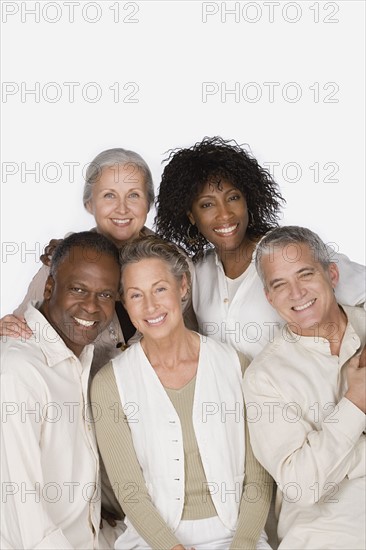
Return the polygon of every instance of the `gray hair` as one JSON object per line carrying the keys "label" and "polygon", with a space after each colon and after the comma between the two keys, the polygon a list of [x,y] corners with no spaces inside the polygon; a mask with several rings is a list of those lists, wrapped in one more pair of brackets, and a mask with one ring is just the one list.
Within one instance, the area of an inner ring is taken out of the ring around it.
{"label": "gray hair", "polygon": [[136,152],[119,148],[115,148],[106,150],[98,154],[89,165],[86,172],[84,187],[83,198],[84,207],[86,208],[88,203],[92,197],[92,190],[95,183],[97,182],[101,175],[103,168],[129,164],[135,166],[144,173],[148,204],[148,209],[154,204],[154,189],[151,171],[143,158]]}
{"label": "gray hair", "polygon": [[[124,270],[129,265],[147,259],[159,259],[164,261],[168,266],[172,274],[179,284],[182,280],[185,274],[189,290],[191,286],[191,276],[187,258],[183,251],[176,245],[157,236],[153,235],[148,235],[137,239],[124,245],[120,251],[121,271],[122,279]],[[123,298],[123,284],[121,281],[121,293]]]}
{"label": "gray hair", "polygon": [[274,229],[265,235],[261,241],[257,245],[255,253],[255,265],[259,276],[265,285],[265,279],[261,264],[262,256],[266,255],[273,254],[275,248],[282,248],[288,245],[292,245],[307,244],[312,253],[315,261],[321,264],[325,270],[331,262],[330,252],[326,245],[316,233],[306,228],[298,226],[285,226]]}

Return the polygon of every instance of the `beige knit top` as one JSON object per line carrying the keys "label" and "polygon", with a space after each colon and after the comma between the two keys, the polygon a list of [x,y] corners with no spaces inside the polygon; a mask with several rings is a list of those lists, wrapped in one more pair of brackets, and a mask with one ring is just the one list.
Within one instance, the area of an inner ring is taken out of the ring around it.
{"label": "beige knit top", "polygon": [[[142,538],[154,549],[169,549],[180,543],[154,506],[147,491],[142,472],[135,453],[130,430],[122,407],[111,361],[95,377],[92,384],[91,401],[98,404],[98,418],[95,425],[98,444],[110,481],[121,506],[131,522]],[[182,520],[202,519],[217,515],[212,499],[208,492],[203,492],[206,480],[193,427],[192,412],[195,384],[195,377],[187,385],[178,390],[165,388],[180,419],[182,429],[185,464],[185,499]],[[247,428],[246,431],[246,459],[244,489],[240,505],[238,524],[230,549],[255,549],[257,541],[266,521],[272,492],[272,479],[256,460],[252,452]]]}

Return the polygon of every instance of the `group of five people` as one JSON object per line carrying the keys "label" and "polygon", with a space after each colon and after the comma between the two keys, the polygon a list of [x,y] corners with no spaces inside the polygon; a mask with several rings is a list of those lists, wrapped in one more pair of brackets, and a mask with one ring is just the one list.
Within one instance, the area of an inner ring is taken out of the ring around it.
{"label": "group of five people", "polygon": [[[135,153],[121,149],[106,150],[93,160],[86,175],[83,204],[96,220],[96,229],[67,237],[53,252],[50,267],[45,265],[35,277],[20,308],[1,320],[1,332],[6,338],[2,353],[3,398],[6,421],[3,425],[3,513],[2,540],[5,548],[167,548],[182,549],[270,548],[263,530],[270,504],[273,478],[278,486],[280,548],[363,548],[365,544],[365,369],[359,355],[365,345],[365,311],[360,307],[365,301],[365,268],[330,250],[314,233],[299,227],[277,228],[282,197],[276,183],[242,147],[219,138],[207,138],[190,148],[173,151],[164,170],[157,200],[156,237],[144,225],[154,197],[151,173],[143,159]],[[100,530],[101,499],[108,509],[105,479],[100,487],[99,468],[103,462],[117,501],[127,517],[113,530],[105,520]],[[93,382],[88,396],[88,382],[92,361]],[[102,462],[95,449],[95,431]]]}

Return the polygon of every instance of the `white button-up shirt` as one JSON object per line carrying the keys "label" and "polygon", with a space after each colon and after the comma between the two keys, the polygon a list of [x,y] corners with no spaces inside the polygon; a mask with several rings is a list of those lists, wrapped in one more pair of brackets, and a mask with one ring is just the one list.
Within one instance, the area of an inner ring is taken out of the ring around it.
{"label": "white button-up shirt", "polygon": [[[210,250],[195,266],[192,288],[192,303],[197,319],[200,332],[224,343],[228,343],[237,350],[245,354],[249,359],[253,359],[264,347],[267,343],[273,341],[274,337],[285,324],[272,306],[267,302],[264,292],[262,283],[255,269],[254,260],[243,274],[241,282],[233,298],[230,300],[228,284],[223,267],[214,250]],[[333,253],[331,258],[338,266],[340,273],[340,280],[335,292],[338,302],[348,305],[358,305],[365,302],[365,283],[366,271],[365,267],[349,260],[347,256]]]}
{"label": "white button-up shirt", "polygon": [[34,332],[34,336],[25,341],[9,338],[2,344],[1,357],[2,430],[1,463],[2,472],[1,529],[2,548],[23,549],[96,549],[100,517],[99,463],[92,422],[92,412],[87,404],[88,381],[94,346],[86,346],[78,359],[69,349],[39,311],[30,305],[25,314],[27,322]]}
{"label": "white button-up shirt", "polygon": [[281,549],[364,549],[366,545],[366,455],[365,414],[344,396],[347,389],[346,362],[365,344],[366,332],[366,314],[362,308],[345,308],[348,318],[348,323],[342,342],[339,356],[331,355],[329,341],[318,337],[300,337],[287,330],[255,358],[245,373],[244,382],[248,422],[254,454],[276,481],[283,497],[278,528]]}

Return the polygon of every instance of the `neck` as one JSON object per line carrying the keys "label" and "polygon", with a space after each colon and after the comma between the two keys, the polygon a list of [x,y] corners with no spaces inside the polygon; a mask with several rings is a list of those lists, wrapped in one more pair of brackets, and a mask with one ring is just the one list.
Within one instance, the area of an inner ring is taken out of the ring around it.
{"label": "neck", "polygon": [[348,321],[345,312],[336,302],[334,310],[326,322],[319,325],[316,325],[312,328],[298,331],[297,333],[301,336],[323,338],[329,341],[331,354],[339,356],[341,345]]}
{"label": "neck", "polygon": [[224,270],[226,276],[232,279],[239,277],[248,267],[252,260],[252,256],[257,242],[246,239],[245,238],[241,245],[234,250],[227,250],[223,247],[220,249],[216,249],[217,254],[222,263]]}
{"label": "neck", "polygon": [[141,343],[144,352],[152,366],[171,370],[178,368],[181,363],[196,355],[196,349],[197,335],[185,328],[183,322],[181,327],[166,337],[159,339],[152,339],[147,336],[142,338]]}

